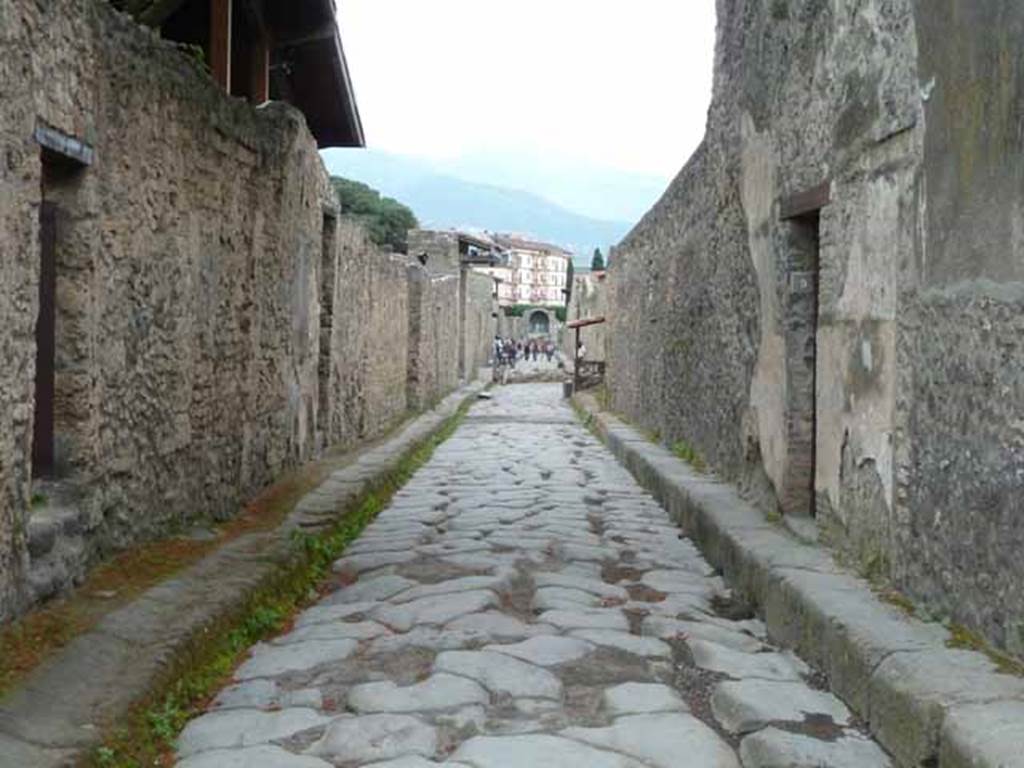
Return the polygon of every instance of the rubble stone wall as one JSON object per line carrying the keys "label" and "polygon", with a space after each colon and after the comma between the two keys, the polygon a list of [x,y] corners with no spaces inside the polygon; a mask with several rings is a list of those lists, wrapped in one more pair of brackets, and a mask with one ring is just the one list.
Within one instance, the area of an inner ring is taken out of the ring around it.
{"label": "rubble stone wall", "polygon": [[458,384],[459,370],[459,304],[460,282],[458,274],[432,275],[417,263],[408,267],[409,314],[407,399],[411,409],[420,410],[431,407]]}
{"label": "rubble stone wall", "polygon": [[[608,311],[608,300],[607,279],[591,273],[583,273],[574,275],[571,300],[568,315],[570,321],[585,318],[607,317]],[[608,340],[606,324],[596,324],[581,329],[580,338],[586,349],[586,359],[599,362],[607,360],[607,348]],[[567,328],[564,333],[562,351],[567,362],[575,359],[576,331]]]}
{"label": "rubble stone wall", "polygon": [[[83,577],[86,567],[106,554],[207,519],[225,519],[279,474],[331,444],[349,445],[385,431],[408,413],[409,335],[429,340],[430,380],[414,402],[425,406],[457,385],[457,279],[429,285],[417,310],[428,328],[411,321],[410,271],[405,258],[381,253],[356,226],[337,215],[337,201],[302,114],[284,104],[254,107],[222,93],[195,59],[99,0],[0,0],[0,296],[0,622]],[[56,447],[61,488],[77,511],[69,556],[44,572],[30,550],[30,532],[43,514],[32,509],[32,454],[36,341],[40,277],[40,211],[44,202],[56,206]],[[80,169],[44,160],[33,134],[40,125],[80,139],[96,151],[92,164]]]}
{"label": "rubble stone wall", "polygon": [[898,0],[769,2],[765,0],[719,0],[714,90],[705,140],[661,199],[616,250],[609,277],[609,379],[612,407],[670,444],[684,442],[770,512],[782,510],[795,521],[815,514],[818,531],[869,575],[884,576],[936,614],[967,624],[1008,649],[1024,651],[1024,564],[1010,554],[1024,545],[1024,521],[1018,501],[1024,489],[1020,328],[1024,260],[1021,133],[1022,63],[1011,42],[1024,30],[1024,7],[1009,0],[986,3]]}
{"label": "rubble stone wall", "polygon": [[465,346],[464,359],[464,376],[469,380],[475,379],[480,368],[486,366],[490,360],[497,323],[495,316],[498,310],[494,292],[494,281],[486,275],[469,270],[464,272],[466,289],[463,303],[465,310],[463,321],[462,339]]}
{"label": "rubble stone wall", "polygon": [[406,381],[408,359],[409,301],[406,257],[382,252],[371,242],[364,228],[357,223],[343,219],[339,225],[338,267],[333,300],[334,307],[331,342],[331,368],[327,409],[330,416],[327,442],[347,444],[378,436],[392,426],[408,409]]}

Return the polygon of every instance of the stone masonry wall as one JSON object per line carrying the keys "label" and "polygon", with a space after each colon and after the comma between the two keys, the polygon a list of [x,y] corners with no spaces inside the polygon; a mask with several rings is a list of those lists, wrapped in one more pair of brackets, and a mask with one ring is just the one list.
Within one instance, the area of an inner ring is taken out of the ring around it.
{"label": "stone masonry wall", "polygon": [[[410,271],[403,258],[381,253],[352,223],[339,218],[329,180],[301,114],[284,104],[256,108],[224,95],[190,57],[99,0],[0,0],[0,296],[0,622],[80,578],[88,564],[110,552],[208,518],[226,518],[285,469],[316,454],[326,443],[346,445],[381,433],[406,415],[410,332],[429,347],[430,378],[414,402],[432,403],[457,385],[454,280],[441,280],[424,290],[426,329],[411,321]],[[37,530],[47,509],[31,510],[36,318],[39,312],[40,208],[44,201],[57,206],[56,442],[62,499],[77,515],[61,519],[62,534],[75,537],[66,559],[45,568],[40,552],[30,553],[28,530]],[[44,162],[32,132],[41,124],[82,139],[96,149],[93,165],[75,171]]]}
{"label": "stone masonry wall", "polygon": [[418,410],[429,408],[458,384],[459,352],[459,274],[431,275],[417,263],[408,266],[409,314],[407,398],[410,408]]}
{"label": "stone masonry wall", "polygon": [[[571,301],[568,316],[569,321],[585,318],[608,317],[608,300],[607,279],[591,273],[583,273],[574,276]],[[593,361],[606,361],[608,339],[606,323],[581,328],[580,338],[586,349],[586,359]],[[576,332],[572,329],[565,330],[562,350],[567,362],[575,359]]]}
{"label": "stone masonry wall", "polygon": [[364,229],[355,222],[342,220],[339,225],[338,267],[333,302],[333,333],[331,337],[331,366],[327,410],[330,415],[328,442],[346,444],[380,435],[408,410],[406,383],[408,351],[409,304],[406,257],[382,253],[369,239]]}
{"label": "stone masonry wall", "polygon": [[480,368],[486,366],[490,359],[496,328],[497,303],[493,296],[494,282],[490,277],[470,270],[464,271],[466,290],[464,299],[465,313],[462,334],[463,342],[465,346],[464,359],[464,374],[467,379],[475,379]]}
{"label": "stone masonry wall", "polygon": [[968,624],[1002,646],[1024,651],[1024,563],[1010,555],[1024,544],[1024,521],[1016,501],[1024,490],[1020,328],[1024,260],[1021,133],[1022,63],[1011,42],[1023,31],[1024,7],[1012,2],[854,0],[719,0],[714,92],[705,140],[664,196],[616,250],[609,282],[609,382],[613,407],[669,443],[685,442],[771,512],[781,509],[795,524],[816,514],[817,531],[869,574],[887,577],[935,613]]}

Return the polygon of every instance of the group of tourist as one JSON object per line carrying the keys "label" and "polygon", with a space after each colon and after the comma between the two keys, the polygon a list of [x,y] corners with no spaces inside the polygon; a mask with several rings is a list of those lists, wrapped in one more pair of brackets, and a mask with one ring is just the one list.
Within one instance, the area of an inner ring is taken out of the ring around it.
{"label": "group of tourist", "polygon": [[493,357],[496,365],[507,365],[514,368],[517,360],[522,359],[526,361],[539,361],[542,355],[546,357],[547,361],[551,363],[556,351],[555,343],[550,340],[541,341],[536,339],[516,341],[510,338],[503,339],[499,336],[495,336],[493,350]]}

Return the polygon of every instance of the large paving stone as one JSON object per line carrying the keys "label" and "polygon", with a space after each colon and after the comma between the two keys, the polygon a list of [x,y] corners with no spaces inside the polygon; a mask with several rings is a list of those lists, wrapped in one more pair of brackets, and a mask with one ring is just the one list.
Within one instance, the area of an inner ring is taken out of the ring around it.
{"label": "large paving stone", "polygon": [[659,639],[634,635],[624,631],[600,629],[583,629],[571,631],[571,637],[583,639],[597,645],[616,648],[625,652],[644,657],[670,658],[672,654],[671,646]]}
{"label": "large paving stone", "polygon": [[646,616],[643,621],[641,627],[642,634],[657,637],[665,640],[693,638],[703,640],[748,653],[755,653],[763,649],[762,641],[743,632],[735,631],[704,621],[691,621],[658,616]]}
{"label": "large paving stone", "polygon": [[571,611],[581,608],[599,607],[602,603],[602,598],[588,591],[563,587],[541,587],[536,590],[531,606],[537,611],[552,610],[567,610]]}
{"label": "large paving stone", "polygon": [[350,573],[359,574],[392,565],[396,565],[408,562],[414,559],[417,555],[416,551],[409,550],[401,552],[378,552],[347,556],[336,561],[331,568],[337,573]]}
{"label": "large paving stone", "polygon": [[533,576],[536,587],[559,587],[575,589],[590,593],[600,598],[625,600],[629,597],[627,591],[622,587],[605,583],[599,579],[563,573],[538,573]]}
{"label": "large paving stone", "polygon": [[707,578],[688,571],[678,570],[653,570],[643,574],[641,578],[641,583],[657,591],[667,593],[680,593],[713,594],[722,588],[720,580]]}
{"label": "large paving stone", "polygon": [[306,707],[319,710],[322,706],[322,694],[317,688],[310,688],[295,690],[284,690],[273,680],[258,678],[225,688],[215,699],[212,705],[213,709],[232,709],[243,708],[252,709],[275,710],[291,707]]}
{"label": "large paving stone", "polygon": [[241,709],[211,712],[189,722],[178,739],[177,750],[179,755],[185,757],[208,750],[253,746],[288,737],[297,733],[321,726],[329,722],[331,718],[323,716],[314,710],[306,708],[291,708],[273,712]]}
{"label": "large paving stone", "polygon": [[417,586],[419,582],[394,574],[387,574],[359,581],[336,592],[325,601],[328,604],[374,603],[386,599]]}
{"label": "large paving stone", "polygon": [[504,654],[487,651],[447,651],[438,655],[434,664],[434,671],[459,675],[474,679],[494,694],[506,694],[516,698],[540,698],[559,699],[562,693],[562,684],[556,676],[544,669]]}
{"label": "large paving stone", "polygon": [[443,763],[439,763],[417,756],[408,756],[382,762],[375,762],[371,764],[363,766],[363,768],[474,768],[463,763],[456,763],[449,761]]}
{"label": "large paving stone", "polygon": [[892,761],[879,746],[870,740],[859,735],[850,733],[833,741],[827,741],[770,727],[744,738],[740,745],[740,754],[744,768],[892,768]]}
{"label": "large paving stone", "polygon": [[292,643],[341,639],[366,640],[373,639],[382,635],[390,634],[389,630],[377,622],[369,621],[337,621],[314,623],[300,627],[273,640],[272,645],[287,645]]}
{"label": "large paving stone", "polygon": [[552,610],[543,612],[538,618],[539,622],[552,625],[563,630],[578,629],[608,629],[624,631],[629,631],[629,622],[621,610],[611,608],[607,609],[573,610]]}
{"label": "large paving stone", "polygon": [[330,764],[318,758],[292,754],[277,746],[258,746],[235,750],[215,750],[190,757],[176,764],[176,768],[333,768]]}
{"label": "large paving stone", "polygon": [[664,713],[623,716],[616,719],[613,725],[602,728],[567,728],[560,735],[605,749],[632,756],[656,768],[679,768],[681,756],[691,765],[703,768],[741,768],[734,751],[713,730],[691,715],[679,713]]}
{"label": "large paving stone", "polygon": [[313,624],[338,621],[365,613],[379,605],[378,601],[369,601],[341,604],[329,604],[330,596],[326,601],[306,609],[296,618],[295,625],[297,629]]}
{"label": "large paving stone", "polygon": [[759,729],[772,722],[804,722],[807,715],[821,715],[830,717],[836,725],[849,725],[851,714],[844,704],[830,693],[814,690],[802,683],[778,682],[763,680],[749,679],[738,681],[728,681],[717,684],[711,699],[712,712],[725,729],[733,733],[748,733]]}
{"label": "large paving stone", "polygon": [[1024,700],[957,707],[948,713],[943,723],[939,764],[944,768],[1024,768]]}
{"label": "large paving stone", "polygon": [[770,680],[798,682],[809,670],[802,662],[787,655],[773,652],[757,653],[747,653],[734,650],[718,644],[690,638],[687,643],[691,650],[696,665],[701,668],[722,673],[738,679],[755,678]]}
{"label": "large paving stone", "polygon": [[606,689],[603,694],[602,701],[607,712],[614,717],[622,715],[655,713],[660,712],[688,712],[689,708],[677,691],[665,685],[630,682]]}
{"label": "large paving stone", "polygon": [[440,673],[414,685],[401,687],[390,681],[363,684],[354,687],[346,694],[349,708],[361,713],[410,713],[420,711],[443,710],[452,709],[474,704],[487,704],[491,701],[488,692],[474,681],[461,677]]}
{"label": "large paving stone", "polygon": [[430,584],[422,584],[399,593],[390,598],[389,602],[393,604],[399,604],[437,596],[454,594],[480,590],[494,590],[499,591],[507,587],[509,581],[516,573],[505,571],[494,575],[481,575],[461,577]]}
{"label": "large paving stone", "polygon": [[322,737],[307,750],[308,754],[322,757],[336,764],[376,762],[389,760],[408,755],[433,756],[438,748],[438,734],[435,728],[414,717],[397,714],[370,715],[338,718],[331,722]]}
{"label": "large paving stone", "polygon": [[540,666],[552,666],[577,660],[594,650],[595,646],[586,640],[559,636],[539,636],[515,644],[486,646],[484,650],[506,654]]}
{"label": "large paving stone", "polygon": [[427,626],[415,628],[405,633],[380,637],[371,642],[367,655],[373,655],[397,653],[412,648],[428,649],[433,651],[454,650],[478,646],[489,641],[490,637],[483,633],[471,630],[455,630],[448,628]]}
{"label": "large paving stone", "polygon": [[460,616],[478,612],[498,606],[499,602],[497,595],[488,589],[429,597],[398,605],[383,605],[371,612],[372,618],[397,631],[405,632],[415,626],[426,625],[443,625]]}
{"label": "large paving stone", "polygon": [[250,746],[243,750],[216,750],[185,759],[176,764],[176,768],[332,768],[331,764],[320,759],[301,755],[293,755],[277,746]]}
{"label": "large paving stone", "polygon": [[471,614],[457,618],[445,625],[445,630],[452,631],[478,632],[482,636],[489,638],[493,642],[513,642],[537,635],[558,633],[555,628],[546,624],[528,624],[513,616],[496,611],[486,611],[482,613]]}
{"label": "large paving stone", "polygon": [[452,755],[453,761],[464,761],[476,768],[645,768],[642,763],[620,754],[594,748],[580,742],[545,734],[500,737],[478,736],[464,742]]}
{"label": "large paving stone", "polygon": [[251,658],[240,666],[234,677],[241,681],[255,678],[272,677],[292,672],[305,671],[326,663],[344,660],[358,648],[358,641],[350,639],[316,640],[279,646],[261,645],[256,647]]}

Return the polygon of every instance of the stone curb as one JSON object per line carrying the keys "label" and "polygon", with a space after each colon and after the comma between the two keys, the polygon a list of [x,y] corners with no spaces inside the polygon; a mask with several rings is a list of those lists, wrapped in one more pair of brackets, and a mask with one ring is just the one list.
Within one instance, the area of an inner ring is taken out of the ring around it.
{"label": "stone curb", "polygon": [[271,581],[293,558],[292,531],[299,529],[313,533],[329,528],[347,508],[397,465],[412,450],[435,434],[465,401],[476,396],[486,385],[478,380],[446,397],[436,408],[417,417],[382,444],[362,451],[356,461],[332,473],[322,484],[301,499],[287,519],[275,530],[242,535],[103,619],[95,628],[80,636],[35,671],[25,683],[0,702],[0,768],[63,768],[76,765],[88,750],[100,744],[104,727],[124,719],[133,704],[144,699],[162,682],[198,638],[221,619],[239,611],[254,592]]}
{"label": "stone curb", "polygon": [[865,581],[838,567],[825,547],[804,544],[769,521],[729,485],[702,474],[619,419],[601,410],[593,397],[582,393],[573,400],[590,418],[590,424],[616,456],[661,503],[733,586],[755,605],[764,618],[773,641],[794,650],[826,674],[834,692],[867,722],[871,731],[901,767],[934,766],[941,768],[1015,768],[1024,766],[1024,678],[998,673],[995,664],[979,652],[948,649],[946,629],[914,619],[878,599]]}

